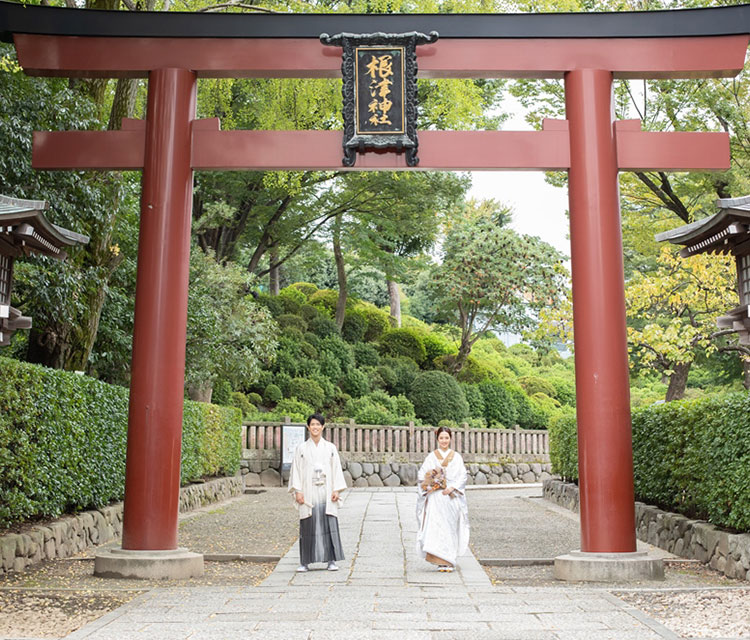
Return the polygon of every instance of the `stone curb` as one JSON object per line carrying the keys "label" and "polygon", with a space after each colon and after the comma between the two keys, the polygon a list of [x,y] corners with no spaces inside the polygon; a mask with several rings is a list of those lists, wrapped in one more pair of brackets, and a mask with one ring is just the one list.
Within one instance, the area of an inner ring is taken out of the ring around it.
{"label": "stone curb", "polygon": [[[117,539],[122,534],[123,503],[119,502],[102,508],[64,516],[45,525],[35,526],[22,533],[11,533],[0,536],[0,575],[13,571],[23,571],[26,567],[46,560],[66,558]],[[241,475],[214,479],[200,484],[189,485],[180,489],[179,512],[188,512],[209,504],[225,500],[243,494],[244,484]]]}
{"label": "stone curb", "polygon": [[[641,540],[675,555],[691,560],[696,560],[711,567],[730,578],[742,580],[750,580],[750,533],[735,534],[719,529],[713,524],[703,521],[690,519],[680,514],[664,511],[654,506],[635,501],[636,536]],[[579,491],[577,485],[556,479],[548,479],[543,482],[543,495],[546,500],[578,513],[579,503]]]}

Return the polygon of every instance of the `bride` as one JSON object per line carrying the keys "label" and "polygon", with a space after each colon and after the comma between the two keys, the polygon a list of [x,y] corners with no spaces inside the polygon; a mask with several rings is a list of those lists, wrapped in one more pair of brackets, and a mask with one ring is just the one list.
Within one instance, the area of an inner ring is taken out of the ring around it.
{"label": "bride", "polygon": [[457,557],[465,553],[468,547],[469,537],[469,522],[465,491],[467,475],[463,460],[460,454],[450,448],[452,434],[449,428],[441,427],[436,431],[438,448],[427,456],[419,471],[418,478],[419,497],[417,503],[418,532],[417,537],[417,553],[429,562],[437,565],[439,571],[448,572],[453,571]]}

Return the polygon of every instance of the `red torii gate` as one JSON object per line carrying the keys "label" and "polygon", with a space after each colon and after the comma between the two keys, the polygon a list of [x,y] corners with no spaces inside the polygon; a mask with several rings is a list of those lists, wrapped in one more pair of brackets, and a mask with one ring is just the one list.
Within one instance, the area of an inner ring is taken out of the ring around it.
{"label": "red torii gate", "polygon": [[[220,131],[218,119],[195,120],[196,79],[202,77],[340,77],[340,51],[319,43],[318,33],[440,31],[441,41],[417,48],[420,78],[564,78],[567,120],[547,120],[539,132],[473,131],[420,131],[419,170],[478,170],[501,169],[568,170],[575,339],[582,553],[557,559],[556,575],[570,579],[600,579],[634,574],[658,576],[662,566],[636,553],[629,387],[618,182],[619,170],[721,170],[730,167],[727,133],[642,133],[639,121],[614,121],[612,84],[614,78],[673,78],[730,77],[742,70],[750,29],[750,7],[619,14],[457,15],[286,15],[264,16],[107,13],[25,7],[23,17],[12,18],[10,5],[0,3],[7,16],[0,12],[0,34],[12,33],[21,65],[28,74],[82,77],[149,77],[147,119],[125,121],[120,132],[35,132],[32,163],[36,169],[143,169],[143,180],[129,422],[122,558],[96,567],[101,573],[153,575],[154,560],[176,558],[178,501],[193,170],[341,170],[341,131]],[[354,170],[407,169],[402,155],[373,152],[359,156]],[[157,568],[165,576],[199,571],[194,562],[188,569]],[[62,26],[63,13],[77,26]]]}

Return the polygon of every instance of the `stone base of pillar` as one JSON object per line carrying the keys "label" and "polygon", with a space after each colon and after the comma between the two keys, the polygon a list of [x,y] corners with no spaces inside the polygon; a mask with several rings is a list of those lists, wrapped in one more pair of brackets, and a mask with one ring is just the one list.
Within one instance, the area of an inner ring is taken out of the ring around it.
{"label": "stone base of pillar", "polygon": [[190,552],[183,548],[179,548],[172,550],[125,550],[120,547],[99,552],[95,557],[94,575],[101,577],[114,578],[149,579],[184,579],[202,576],[204,572],[203,555],[196,553]]}
{"label": "stone base of pillar", "polygon": [[626,553],[592,553],[577,551],[554,558],[554,575],[557,579],[567,581],[600,582],[622,582],[664,579],[663,559],[651,556],[645,551]]}

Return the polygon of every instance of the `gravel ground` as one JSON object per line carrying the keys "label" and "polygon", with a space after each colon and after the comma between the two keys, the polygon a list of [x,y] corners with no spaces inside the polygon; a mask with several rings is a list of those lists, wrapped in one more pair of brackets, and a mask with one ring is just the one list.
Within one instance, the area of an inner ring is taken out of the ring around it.
{"label": "gravel ground", "polygon": [[[179,581],[112,580],[93,577],[92,553],[78,558],[44,563],[23,573],[0,576],[0,637],[60,638],[154,586],[258,585],[273,569],[275,565],[244,562],[205,562],[205,575],[201,578]],[[750,584],[731,581],[705,567],[691,563],[667,563],[664,583],[601,585],[631,605],[642,610],[685,638],[750,638]],[[472,549],[479,559],[550,558],[580,546],[577,516],[539,498],[539,488],[519,488],[511,490],[471,490],[468,495],[472,529]],[[182,516],[179,529],[180,545],[205,554],[284,555],[296,539],[298,528],[297,515],[285,490],[272,488],[256,495],[247,495]],[[561,587],[548,565],[485,568],[495,584],[509,586]],[[575,588],[592,588],[590,584]]]}

